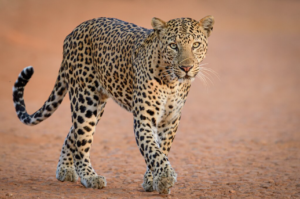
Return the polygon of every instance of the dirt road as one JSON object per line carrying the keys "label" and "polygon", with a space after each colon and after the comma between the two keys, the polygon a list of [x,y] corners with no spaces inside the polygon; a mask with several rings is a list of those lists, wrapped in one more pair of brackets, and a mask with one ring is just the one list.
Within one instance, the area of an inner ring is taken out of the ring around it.
{"label": "dirt road", "polygon": [[[300,55],[300,1],[282,1],[267,0],[263,1],[150,1],[77,1],[0,0],[0,72],[0,141],[0,198],[199,198],[300,198]],[[214,15],[216,21],[213,33],[209,39],[209,49],[207,57],[203,63],[218,73],[220,80],[213,77],[213,82],[206,86],[198,79],[194,80],[182,117],[182,121],[170,154],[170,160],[178,176],[178,181],[169,196],[160,195],[155,192],[149,193],[144,192],[141,185],[145,168],[145,163],[136,145],[133,132],[133,122],[131,114],[122,109],[111,100],[106,107],[104,116],[98,125],[91,154],[92,163],[96,171],[107,178],[108,183],[106,188],[101,190],[86,189],[80,183],[60,182],[54,177],[62,144],[71,124],[69,101],[67,97],[53,116],[38,126],[31,127],[23,125],[17,118],[12,101],[12,86],[21,70],[31,64],[35,69],[35,74],[25,90],[25,103],[30,114],[36,111],[48,97],[53,87],[62,57],[62,44],[64,39],[77,25],[86,20],[102,16],[118,18],[148,28],[152,17],[159,17],[165,20],[187,16],[198,20],[209,14]]]}

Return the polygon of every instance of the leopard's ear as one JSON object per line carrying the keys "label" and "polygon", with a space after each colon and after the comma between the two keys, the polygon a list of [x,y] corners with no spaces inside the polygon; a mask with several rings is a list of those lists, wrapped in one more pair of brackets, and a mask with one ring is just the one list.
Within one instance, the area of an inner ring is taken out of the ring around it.
{"label": "leopard's ear", "polygon": [[154,17],[155,18],[152,18],[151,24],[154,30],[158,32],[159,32],[166,27],[166,22],[165,22],[162,20],[158,18]]}
{"label": "leopard's ear", "polygon": [[210,36],[211,31],[213,30],[213,26],[215,21],[214,22],[214,17],[210,15],[208,16],[207,16],[201,19],[199,23],[201,27],[203,27],[204,30],[208,37],[209,36]]}

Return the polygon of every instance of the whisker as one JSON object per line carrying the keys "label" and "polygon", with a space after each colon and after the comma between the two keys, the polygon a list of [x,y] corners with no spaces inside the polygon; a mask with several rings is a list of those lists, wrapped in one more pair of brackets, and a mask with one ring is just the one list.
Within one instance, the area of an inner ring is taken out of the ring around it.
{"label": "whisker", "polygon": [[203,64],[198,64],[198,68],[199,67],[209,64],[207,63],[201,63]]}
{"label": "whisker", "polygon": [[220,82],[220,78],[217,72],[212,69],[207,67],[203,67],[203,65],[207,65],[209,63],[205,63],[197,65],[199,66],[199,71],[200,71],[210,78],[216,77]]}
{"label": "whisker", "polygon": [[204,67],[198,67],[202,70],[204,70],[212,73],[216,75],[218,75],[217,72],[216,72],[210,68]]}
{"label": "whisker", "polygon": [[220,82],[220,79],[218,75],[219,74],[212,73],[211,71],[203,70],[199,70],[209,78],[214,79],[215,76]]}
{"label": "whisker", "polygon": [[207,82],[205,78],[202,73],[198,73],[198,75],[196,77],[200,79],[204,84],[206,86],[207,86]]}
{"label": "whisker", "polygon": [[197,76],[196,77],[200,79],[204,84],[206,87],[208,84],[209,81],[212,85],[213,83],[210,76],[207,74],[207,70],[204,70],[207,68],[203,69],[205,68],[200,66],[207,65],[207,63],[203,63],[205,64],[199,64],[199,67],[197,69],[196,68],[194,72],[196,73],[198,72]]}
{"label": "whisker", "polygon": [[204,64],[200,64],[197,66],[201,69],[199,70],[204,70],[209,72],[213,74],[220,80],[220,79],[217,72],[210,68],[206,67],[201,67],[208,64],[209,63],[202,63]]}
{"label": "whisker", "polygon": [[213,85],[214,85],[213,81],[212,81],[210,76],[209,75],[202,73],[203,74],[204,74],[205,78]]}

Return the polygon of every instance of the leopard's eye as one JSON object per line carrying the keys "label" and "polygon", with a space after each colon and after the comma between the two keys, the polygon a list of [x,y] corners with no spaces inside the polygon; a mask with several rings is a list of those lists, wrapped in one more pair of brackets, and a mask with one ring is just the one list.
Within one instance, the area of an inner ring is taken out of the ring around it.
{"label": "leopard's eye", "polygon": [[172,42],[169,46],[173,49],[177,49],[177,44],[173,43]]}
{"label": "leopard's eye", "polygon": [[200,42],[197,42],[193,43],[193,48],[198,48],[200,46]]}

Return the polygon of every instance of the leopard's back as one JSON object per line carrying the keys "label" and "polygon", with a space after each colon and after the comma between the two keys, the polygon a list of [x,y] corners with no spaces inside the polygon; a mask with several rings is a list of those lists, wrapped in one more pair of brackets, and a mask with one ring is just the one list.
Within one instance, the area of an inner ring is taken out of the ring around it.
{"label": "leopard's back", "polygon": [[93,87],[92,90],[97,90],[97,89],[111,97],[119,104],[127,110],[131,112],[132,104],[132,98],[134,74],[132,64],[132,59],[133,53],[140,45],[143,41],[153,30],[151,30],[137,26],[137,25],[112,18],[98,18],[84,22],[75,28],[66,38],[64,44],[64,63],[67,80],[70,86],[76,86],[76,84],[91,84],[88,86]]}

